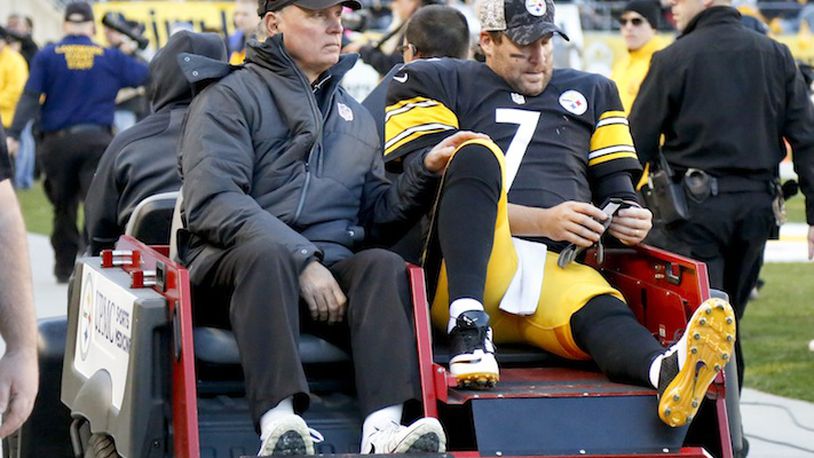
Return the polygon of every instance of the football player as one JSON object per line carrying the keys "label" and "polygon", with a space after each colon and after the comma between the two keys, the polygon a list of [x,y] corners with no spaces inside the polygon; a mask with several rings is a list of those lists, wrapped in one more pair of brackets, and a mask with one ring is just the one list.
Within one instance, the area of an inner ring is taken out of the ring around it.
{"label": "football player", "polygon": [[[500,379],[492,342],[527,342],[568,359],[592,359],[613,380],[654,386],[660,393],[659,417],[674,427],[690,422],[709,384],[731,355],[735,329],[731,307],[718,299],[702,305],[691,319],[682,339],[666,351],[637,321],[621,295],[593,268],[559,258],[597,243],[605,231],[628,246],[642,242],[651,227],[652,214],[639,206],[631,177],[641,171],[615,83],[601,76],[570,69],[552,69],[553,35],[568,39],[554,23],[554,3],[550,0],[484,0],[479,13],[482,29],[479,39],[486,63],[446,59],[408,63],[390,82],[385,129],[385,156],[390,166],[418,159],[441,139],[461,129],[486,133],[492,140],[476,139],[459,146],[446,170],[433,214],[424,262],[429,275],[437,277],[432,309],[433,324],[448,331],[451,345],[450,370],[462,386],[489,388]],[[600,208],[612,200],[622,207],[611,220]]]}

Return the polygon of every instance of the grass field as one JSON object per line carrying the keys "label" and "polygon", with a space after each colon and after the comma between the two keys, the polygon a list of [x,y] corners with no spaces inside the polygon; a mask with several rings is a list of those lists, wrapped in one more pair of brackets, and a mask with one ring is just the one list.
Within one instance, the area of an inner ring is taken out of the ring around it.
{"label": "grass field", "polygon": [[771,393],[814,402],[814,393],[811,389],[811,383],[814,379],[814,352],[808,351],[808,342],[814,338],[814,263],[764,264],[761,275],[765,282],[757,300],[750,302],[741,325],[741,336],[746,363],[745,386],[754,388]]}
{"label": "grass field", "polygon": [[[814,377],[814,352],[808,351],[808,342],[814,338],[814,263],[800,264],[766,264],[761,274],[766,283],[757,300],[750,303],[742,327],[742,337],[747,365],[746,386],[775,394],[814,402],[814,391],[809,388]],[[29,231],[46,235],[50,233],[51,223],[51,208],[44,195],[40,182],[30,190],[22,191],[18,194]],[[789,222],[804,222],[804,206],[802,197],[795,197],[787,203]]]}

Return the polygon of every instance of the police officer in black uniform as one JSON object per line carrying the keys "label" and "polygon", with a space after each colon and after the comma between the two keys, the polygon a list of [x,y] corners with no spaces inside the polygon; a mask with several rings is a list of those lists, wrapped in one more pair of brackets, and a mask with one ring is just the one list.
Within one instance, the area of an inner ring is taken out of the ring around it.
{"label": "police officer in black uniform", "polygon": [[[778,197],[775,178],[778,165],[786,154],[784,139],[792,146],[795,166],[806,201],[809,259],[814,255],[814,154],[814,108],[808,98],[805,84],[789,50],[786,46],[744,27],[739,14],[726,0],[672,0],[672,11],[682,35],[670,46],[654,55],[651,66],[632,108],[630,124],[635,145],[641,162],[658,163],[659,149],[674,173],[674,181],[682,183],[687,198],[688,218],[665,226],[666,248],[705,262],[709,270],[711,286],[728,292],[738,320],[743,316],[749,294],[757,279],[757,266],[776,220],[773,209]],[[744,366],[739,337],[736,346],[739,381],[742,387]],[[659,136],[664,134],[664,144],[659,147]]]}
{"label": "police officer in black uniform", "polygon": [[[95,31],[93,12],[88,2],[70,3],[66,8],[64,27],[65,35],[62,40],[39,51],[32,61],[30,75],[16,110],[15,118],[9,133],[9,148],[14,151],[22,128],[41,109],[42,140],[39,144],[39,152],[46,178],[44,183],[47,196],[54,207],[54,225],[51,241],[56,257],[55,273],[58,282],[68,282],[81,240],[76,222],[78,206],[85,196],[100,157],[112,138],[111,127],[113,120],[116,93],[123,87],[135,87],[145,83],[149,74],[147,65],[115,49],[106,49],[91,41]],[[40,104],[40,97],[45,95],[44,103]]]}

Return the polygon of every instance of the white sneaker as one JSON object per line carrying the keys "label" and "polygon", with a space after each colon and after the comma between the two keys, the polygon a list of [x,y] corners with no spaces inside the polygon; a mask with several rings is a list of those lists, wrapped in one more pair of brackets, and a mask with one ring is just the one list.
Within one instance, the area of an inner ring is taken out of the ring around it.
{"label": "white sneaker", "polygon": [[291,414],[280,418],[272,423],[270,428],[267,432],[261,439],[262,441],[258,456],[302,455],[315,455],[314,442],[321,442],[322,438],[320,434],[314,430],[308,428],[304,420],[299,415]]}
{"label": "white sneaker", "polygon": [[421,453],[444,453],[446,449],[446,436],[440,423],[436,418],[426,417],[418,420],[409,426],[405,426],[392,422],[386,427],[375,431],[364,441],[361,452],[363,454]]}

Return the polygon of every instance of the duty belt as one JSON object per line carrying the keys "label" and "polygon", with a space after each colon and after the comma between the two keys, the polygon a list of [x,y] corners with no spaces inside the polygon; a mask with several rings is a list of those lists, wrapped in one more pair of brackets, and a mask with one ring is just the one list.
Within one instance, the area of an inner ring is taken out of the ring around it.
{"label": "duty belt", "polygon": [[772,180],[766,179],[758,179],[735,175],[728,175],[717,177],[711,175],[700,169],[690,168],[684,174],[684,183],[691,196],[702,199],[709,195],[716,196],[720,193],[762,191],[774,194],[774,185]]}
{"label": "duty belt", "polygon": [[60,137],[68,135],[73,135],[85,133],[111,133],[111,127],[95,124],[77,124],[64,129],[59,130],[46,133],[45,136],[51,136]]}

